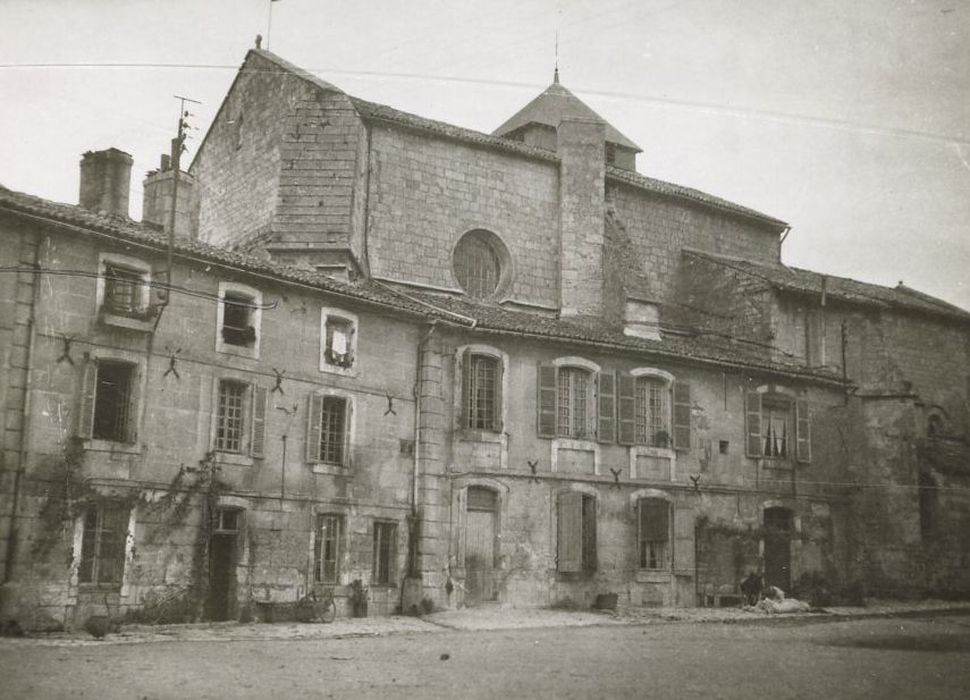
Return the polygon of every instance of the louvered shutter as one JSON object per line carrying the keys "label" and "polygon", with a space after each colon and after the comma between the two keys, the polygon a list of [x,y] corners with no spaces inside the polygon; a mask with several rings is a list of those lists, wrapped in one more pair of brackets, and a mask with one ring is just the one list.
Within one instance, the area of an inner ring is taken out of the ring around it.
{"label": "louvered shutter", "polygon": [[691,446],[691,414],[692,404],[690,383],[683,381],[676,381],[673,385],[673,440],[675,449],[684,450],[689,450]]}
{"label": "louvered shutter", "polygon": [[502,359],[498,357],[495,360],[495,389],[494,416],[492,425],[493,431],[500,432],[504,431],[503,418],[504,396],[503,394],[504,376],[504,365]]}
{"label": "louvered shutter", "polygon": [[316,394],[308,396],[308,416],[306,450],[306,460],[309,462],[320,462],[321,425],[321,421],[323,402],[323,397]]}
{"label": "louvered shutter", "polygon": [[616,425],[615,416],[616,401],[615,394],[615,375],[611,372],[599,372],[598,377],[598,393],[597,397],[598,409],[598,424],[597,437],[600,442],[611,442],[615,440]]}
{"label": "louvered shutter", "polygon": [[252,457],[263,457],[265,453],[265,444],[267,401],[268,392],[266,388],[253,385],[251,400],[251,430],[250,453]]}
{"label": "louvered shutter", "polygon": [[677,574],[694,576],[695,571],[695,514],[691,508],[674,507],[674,569]]}
{"label": "louvered shutter", "polygon": [[798,400],[795,402],[796,424],[796,455],[797,461],[807,463],[811,461],[811,429],[807,402],[803,400]]}
{"label": "louvered shutter", "polygon": [[545,365],[539,364],[538,369],[537,396],[537,432],[540,437],[555,437],[556,433],[557,383],[557,368],[551,365]]}
{"label": "louvered shutter", "polygon": [[578,572],[582,570],[582,556],[583,546],[582,529],[583,515],[582,508],[583,494],[578,492],[567,492],[560,494],[558,501],[558,554],[557,569],[561,572]]}
{"label": "louvered shutter", "polygon": [[466,428],[470,427],[471,423],[470,407],[472,406],[473,398],[472,394],[473,388],[473,370],[471,364],[471,351],[467,349],[462,353],[461,364],[461,409],[460,413],[461,427]]}
{"label": "louvered shutter", "polygon": [[97,375],[97,361],[89,358],[85,363],[82,370],[78,409],[77,436],[81,438],[88,439],[92,438],[95,410]]}
{"label": "louvered shutter", "polygon": [[617,441],[623,445],[634,445],[636,438],[636,398],[635,394],[636,384],[636,379],[628,374],[620,373],[617,378],[617,420],[618,432]]}
{"label": "louvered shutter", "polygon": [[762,399],[761,394],[754,392],[747,392],[745,396],[745,417],[746,451],[748,457],[763,457],[761,428],[762,406]]}

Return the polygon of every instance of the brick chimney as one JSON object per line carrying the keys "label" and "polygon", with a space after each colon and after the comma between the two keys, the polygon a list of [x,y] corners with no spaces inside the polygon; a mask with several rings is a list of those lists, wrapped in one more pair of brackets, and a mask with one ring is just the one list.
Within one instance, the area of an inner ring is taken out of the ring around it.
{"label": "brick chimney", "polygon": [[133,160],[131,155],[115,148],[109,148],[102,151],[90,151],[83,154],[80,165],[80,186],[79,203],[81,207],[94,211],[98,211],[125,216],[129,216],[130,177]]}
{"label": "brick chimney", "polygon": [[604,149],[605,139],[605,122],[590,119],[566,117],[559,123],[557,149],[560,159],[560,311],[562,316],[600,316],[604,311],[605,167]]}
{"label": "brick chimney", "polygon": [[[158,226],[167,232],[171,225],[171,216],[174,180],[174,173],[171,157],[167,154],[162,154],[159,168],[148,172],[143,182],[143,200],[142,221]],[[198,211],[196,204],[195,178],[187,172],[180,171],[179,176],[175,223],[175,236],[182,238],[193,238],[197,229]]]}

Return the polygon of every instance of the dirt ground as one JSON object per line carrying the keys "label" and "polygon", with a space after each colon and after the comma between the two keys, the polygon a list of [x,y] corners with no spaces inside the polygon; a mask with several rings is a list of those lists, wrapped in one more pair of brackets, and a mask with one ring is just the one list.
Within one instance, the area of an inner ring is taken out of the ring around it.
{"label": "dirt ground", "polygon": [[96,698],[113,699],[326,697],[343,698],[588,697],[765,698],[964,698],[970,685],[970,615],[942,615],[921,617],[862,619],[813,624],[812,618],[792,619],[782,624],[728,624],[688,622],[657,624],[603,624],[468,631],[428,623],[375,636],[359,633],[307,639],[297,636],[231,637],[134,643],[120,636],[101,643],[79,639],[3,640],[0,644],[0,695],[4,698]]}

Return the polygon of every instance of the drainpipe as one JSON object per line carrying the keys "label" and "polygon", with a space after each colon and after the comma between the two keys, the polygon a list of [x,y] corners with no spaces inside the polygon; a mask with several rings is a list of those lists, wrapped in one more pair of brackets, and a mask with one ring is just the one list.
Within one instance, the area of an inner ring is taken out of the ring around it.
{"label": "drainpipe", "polygon": [[34,367],[36,336],[36,314],[40,293],[40,261],[41,245],[49,249],[50,237],[45,235],[35,250],[33,266],[32,296],[27,328],[28,332],[28,341],[26,363],[26,369],[18,467],[14,474],[14,485],[9,529],[8,533],[3,584],[12,582],[18,541],[18,533],[17,520],[22,488],[23,474],[25,473],[30,444],[30,420],[32,405],[32,382]]}
{"label": "drainpipe", "polygon": [[[414,444],[412,498],[411,508],[412,528],[416,528],[418,523],[418,502],[421,447],[420,435],[421,415],[421,402],[422,362],[427,344],[436,329],[437,321],[432,320],[426,333],[422,336],[417,345],[416,378],[414,389],[415,408],[414,413]],[[413,542],[411,556],[412,566],[417,570],[418,566],[417,537],[412,535]],[[417,572],[412,570],[412,574]]]}

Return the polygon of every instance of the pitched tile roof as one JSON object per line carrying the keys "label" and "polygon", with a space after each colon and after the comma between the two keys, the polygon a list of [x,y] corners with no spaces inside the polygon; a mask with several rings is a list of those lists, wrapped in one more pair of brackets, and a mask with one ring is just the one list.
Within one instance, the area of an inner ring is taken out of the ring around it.
{"label": "pitched tile roof", "polygon": [[[396,311],[428,316],[427,308],[390,291],[375,283],[350,284],[341,282],[321,273],[301,269],[273,262],[260,257],[232,251],[193,240],[176,238],[174,252],[180,256],[193,258],[245,272],[273,276],[281,281],[299,283],[336,295],[389,308]],[[119,241],[142,245],[160,252],[167,250],[168,236],[157,228],[133,221],[127,217],[91,211],[75,205],[57,203],[34,196],[13,191],[0,186],[0,212],[8,212],[57,224],[66,224],[81,233],[106,235]]]}
{"label": "pitched tile roof", "polygon": [[901,285],[893,288],[783,265],[762,263],[722,256],[695,250],[685,250],[683,255],[705,260],[761,278],[775,288],[793,292],[821,295],[823,279],[827,296],[856,304],[914,311],[947,317],[965,322],[970,320],[970,312],[931,296]]}
{"label": "pitched tile roof", "polygon": [[755,370],[841,385],[842,379],[831,370],[807,367],[799,361],[783,362],[765,359],[765,348],[739,340],[728,339],[714,334],[700,334],[692,336],[664,334],[663,340],[654,340],[623,335],[622,330],[599,319],[562,319],[547,315],[515,310],[492,303],[422,292],[409,292],[409,296],[425,303],[432,307],[475,320],[475,331],[515,335],[597,346],[601,348],[640,353],[671,360]]}
{"label": "pitched tile roof", "polygon": [[558,76],[552,84],[494,131],[494,136],[503,136],[531,123],[535,123],[550,127],[557,128],[563,118],[593,119],[604,123],[606,141],[641,153],[642,149],[621,133],[570,91],[558,82]]}

